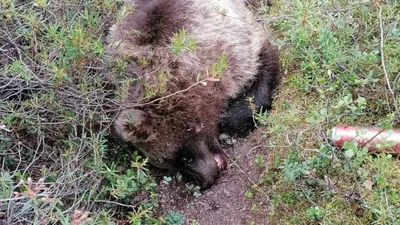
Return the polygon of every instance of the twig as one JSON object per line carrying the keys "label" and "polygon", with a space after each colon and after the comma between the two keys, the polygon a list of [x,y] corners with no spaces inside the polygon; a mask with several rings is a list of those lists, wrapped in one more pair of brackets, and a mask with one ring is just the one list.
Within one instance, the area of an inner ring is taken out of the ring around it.
{"label": "twig", "polygon": [[[15,197],[0,199],[0,202],[15,202],[20,200],[29,199],[29,196],[25,195],[19,197]],[[38,197],[36,198],[43,197],[48,197],[48,195],[46,194],[38,194],[34,196]]]}
{"label": "twig", "polygon": [[6,32],[8,39],[4,38],[1,38],[6,41],[14,47],[17,53],[19,60],[22,61],[22,55],[21,51],[19,47],[12,38],[12,36],[9,31],[7,27],[8,26],[3,26]]}
{"label": "twig", "polygon": [[399,112],[399,110],[397,104],[397,98],[391,86],[388,73],[386,69],[386,65],[384,55],[384,33],[383,29],[382,12],[382,8],[379,4],[379,9],[378,14],[379,18],[380,30],[380,45],[381,59],[382,67],[384,72],[387,85],[388,88],[392,96],[396,113],[395,117],[396,121],[400,115]]}
{"label": "twig", "polygon": [[[27,173],[29,168],[39,159],[44,152],[45,150],[44,142],[44,138],[45,137],[41,136],[40,135],[37,147],[34,153],[34,155],[31,162],[26,167],[22,174],[22,177]],[[40,154],[38,156],[38,152],[41,145],[42,146],[42,150]]]}
{"label": "twig", "polygon": [[11,130],[7,129],[7,127],[5,125],[1,124],[0,125],[0,130],[3,130],[7,132],[11,132]]}
{"label": "twig", "polygon": [[[131,108],[144,106],[152,104],[158,101],[160,101],[171,97],[178,94],[183,93],[187,91],[200,84],[204,85],[205,87],[206,83],[204,82],[209,81],[215,82],[218,81],[214,78],[206,78],[204,79],[199,81],[191,85],[185,89],[177,91],[168,95],[152,100],[152,101],[140,104],[135,104],[124,107],[122,109],[129,109]],[[105,112],[113,112],[121,110],[121,107],[120,109],[105,110]]]}
{"label": "twig", "polygon": [[103,200],[94,200],[94,202],[100,203],[113,204],[121,206],[130,208],[135,209],[138,204],[133,205],[129,205],[113,201]]}
{"label": "twig", "polygon": [[247,156],[249,156],[252,152],[254,150],[258,148],[267,147],[269,146],[265,145],[259,145],[254,147],[248,151]]}

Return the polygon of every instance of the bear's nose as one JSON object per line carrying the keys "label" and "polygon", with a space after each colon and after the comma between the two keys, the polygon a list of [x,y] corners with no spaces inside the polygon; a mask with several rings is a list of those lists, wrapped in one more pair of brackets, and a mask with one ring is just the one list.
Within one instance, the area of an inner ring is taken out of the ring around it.
{"label": "bear's nose", "polygon": [[215,182],[217,178],[214,178],[210,179],[202,179],[200,182],[200,186],[202,190],[210,188],[213,184],[214,185]]}

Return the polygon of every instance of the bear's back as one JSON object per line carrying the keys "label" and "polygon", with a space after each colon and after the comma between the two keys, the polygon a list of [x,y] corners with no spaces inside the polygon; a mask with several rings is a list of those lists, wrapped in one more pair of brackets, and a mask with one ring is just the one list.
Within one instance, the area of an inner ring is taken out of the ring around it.
{"label": "bear's back", "polygon": [[[126,57],[130,57],[137,61],[144,59],[148,64],[138,70],[145,83],[158,87],[165,79],[160,79],[160,70],[168,82],[165,95],[185,88],[198,81],[210,77],[220,78],[219,94],[231,97],[237,94],[254,76],[257,72],[258,66],[258,57],[262,47],[268,37],[261,25],[255,22],[252,13],[246,7],[245,0],[212,0],[208,1],[198,0],[155,0],[148,2],[139,2],[134,12],[111,28],[110,45],[113,52]],[[172,53],[171,49],[174,35],[184,31],[184,38],[194,41],[195,45],[194,49],[188,49],[177,54]]]}

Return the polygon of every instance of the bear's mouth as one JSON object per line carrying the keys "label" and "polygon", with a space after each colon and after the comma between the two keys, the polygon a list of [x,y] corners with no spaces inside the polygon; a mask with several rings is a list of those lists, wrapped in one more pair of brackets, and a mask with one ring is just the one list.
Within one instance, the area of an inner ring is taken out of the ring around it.
{"label": "bear's mouth", "polygon": [[224,153],[212,153],[212,155],[215,162],[216,160],[217,165],[219,170],[223,170],[227,168],[228,164],[228,156]]}

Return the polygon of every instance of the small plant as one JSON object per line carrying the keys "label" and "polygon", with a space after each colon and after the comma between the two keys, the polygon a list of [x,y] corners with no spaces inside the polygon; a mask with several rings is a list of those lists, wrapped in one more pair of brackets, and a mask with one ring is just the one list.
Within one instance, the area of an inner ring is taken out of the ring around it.
{"label": "small plant", "polygon": [[250,210],[253,212],[255,212],[259,211],[259,206],[258,208],[257,204],[253,203]]}
{"label": "small plant", "polygon": [[190,223],[190,225],[200,225],[196,220],[192,220]]}
{"label": "small plant", "polygon": [[176,173],[175,177],[177,181],[182,182],[183,177],[181,173],[177,172],[179,173]]}
{"label": "small plant", "polygon": [[324,218],[325,214],[326,214],[325,209],[321,208],[323,207],[316,206],[314,206],[307,209],[307,214],[308,218],[312,219],[313,220],[320,220]]}
{"label": "small plant", "polygon": [[166,185],[170,184],[171,180],[172,182],[172,177],[167,176],[163,176],[163,183],[168,184]]}
{"label": "small plant", "polygon": [[131,212],[129,216],[129,220],[130,224],[149,224],[160,225],[162,224],[162,220],[157,218],[153,218],[152,216],[153,212],[152,213],[153,207],[150,205],[140,205],[139,207],[132,212]]}
{"label": "small plant", "polygon": [[264,165],[265,161],[264,159],[264,155],[258,154],[256,154],[256,158],[255,161],[257,166],[262,167]]}
{"label": "small plant", "polygon": [[253,192],[249,191],[246,191],[244,195],[245,195],[245,197],[250,199],[253,198],[254,194],[253,196]]}
{"label": "small plant", "polygon": [[[309,162],[300,162],[295,158],[288,158],[284,160],[283,165],[278,168],[283,169],[285,175],[285,179],[288,181],[295,181],[302,176],[306,176],[310,174],[310,167],[308,163]],[[295,156],[293,157],[298,157],[296,156]]]}
{"label": "small plant", "polygon": [[166,217],[166,224],[169,225],[183,225],[185,222],[186,218],[180,213],[175,211],[171,211]]}
{"label": "small plant", "polygon": [[192,195],[196,198],[200,197],[201,195],[200,188],[201,190],[200,186],[192,184],[185,184],[186,188],[186,191]]}
{"label": "small plant", "polygon": [[172,55],[177,56],[182,53],[187,51],[190,52],[194,52],[196,49],[196,44],[197,46],[196,40],[190,37],[185,29],[181,29],[177,32],[179,33],[175,33],[172,38],[172,42],[170,48]]}
{"label": "small plant", "polygon": [[168,78],[166,73],[164,70],[160,70],[158,74],[158,79],[153,83],[147,83],[144,85],[145,89],[145,99],[150,99],[154,97],[162,94],[166,91],[166,87],[168,80]]}
{"label": "small plant", "polygon": [[1,182],[0,191],[0,199],[5,199],[11,196],[12,192],[14,189],[14,185],[15,185],[12,178],[14,178],[7,172],[0,172],[0,184]]}
{"label": "small plant", "polygon": [[228,69],[228,65],[226,59],[226,53],[222,53],[220,57],[218,58],[217,62],[212,65],[211,68],[211,77],[214,78],[221,79],[222,77],[224,72]]}

